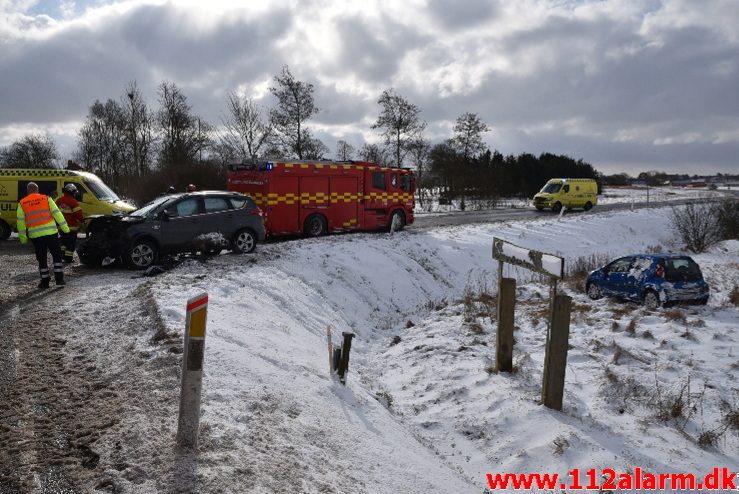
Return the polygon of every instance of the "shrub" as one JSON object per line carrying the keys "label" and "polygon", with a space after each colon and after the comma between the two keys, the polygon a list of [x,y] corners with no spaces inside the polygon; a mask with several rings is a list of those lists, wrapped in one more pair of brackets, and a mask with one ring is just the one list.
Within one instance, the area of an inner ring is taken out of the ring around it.
{"label": "shrub", "polygon": [[672,208],[672,224],[676,231],[679,238],[691,252],[700,253],[721,240],[739,238],[739,201],[731,199],[716,203],[704,203],[696,204],[692,203]]}
{"label": "shrub", "polygon": [[739,307],[739,285],[735,285],[729,295],[729,302],[738,307]]}

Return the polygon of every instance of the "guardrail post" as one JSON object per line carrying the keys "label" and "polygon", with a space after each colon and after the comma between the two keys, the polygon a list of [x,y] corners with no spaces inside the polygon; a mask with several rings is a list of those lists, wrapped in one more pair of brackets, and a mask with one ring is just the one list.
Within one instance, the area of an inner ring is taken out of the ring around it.
{"label": "guardrail post", "polygon": [[570,316],[572,298],[565,295],[556,295],[554,299],[553,308],[550,323],[550,333],[545,351],[544,370],[542,388],[542,402],[545,406],[560,411],[562,408],[568,347]]}
{"label": "guardrail post", "polygon": [[510,372],[512,369],[514,320],[515,306],[516,280],[512,278],[499,278],[499,286],[497,314],[498,324],[496,346],[496,370],[499,372]]}
{"label": "guardrail post", "polygon": [[202,293],[188,300],[187,304],[186,325],[184,337],[184,343],[181,390],[177,437],[177,443],[178,447],[196,449],[198,440],[203,363],[207,313],[208,293]]}
{"label": "guardrail post", "polygon": [[341,354],[338,367],[338,373],[341,383],[344,384],[346,383],[346,372],[348,371],[349,359],[349,354],[350,354],[352,338],[355,336],[354,333],[348,332],[342,332],[343,340],[341,348]]}

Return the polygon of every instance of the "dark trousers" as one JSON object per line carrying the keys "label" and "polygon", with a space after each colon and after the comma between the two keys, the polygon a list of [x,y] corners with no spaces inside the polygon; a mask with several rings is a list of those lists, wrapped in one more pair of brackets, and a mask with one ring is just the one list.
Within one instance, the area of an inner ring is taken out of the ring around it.
{"label": "dark trousers", "polygon": [[71,231],[68,233],[60,233],[61,237],[62,250],[65,263],[72,263],[77,241],[77,231]]}
{"label": "dark trousers", "polygon": [[50,279],[47,257],[47,250],[51,253],[54,263],[53,268],[56,284],[63,283],[63,258],[59,241],[57,234],[53,234],[31,239],[35,250],[35,254],[39,265],[39,270],[41,277],[41,284],[48,286]]}

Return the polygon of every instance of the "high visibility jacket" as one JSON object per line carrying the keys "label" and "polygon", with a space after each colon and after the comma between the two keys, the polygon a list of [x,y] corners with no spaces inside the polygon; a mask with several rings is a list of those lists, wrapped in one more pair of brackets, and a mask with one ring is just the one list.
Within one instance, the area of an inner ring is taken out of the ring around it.
{"label": "high visibility jacket", "polygon": [[69,228],[62,214],[51,197],[37,193],[33,193],[28,195],[19,201],[16,216],[17,220],[16,224],[20,239],[25,242],[26,236],[31,239],[49,235],[58,235],[57,222],[64,233],[70,233]]}
{"label": "high visibility jacket", "polygon": [[84,221],[84,215],[78,201],[70,194],[66,193],[55,202],[63,215],[71,231],[77,231]]}

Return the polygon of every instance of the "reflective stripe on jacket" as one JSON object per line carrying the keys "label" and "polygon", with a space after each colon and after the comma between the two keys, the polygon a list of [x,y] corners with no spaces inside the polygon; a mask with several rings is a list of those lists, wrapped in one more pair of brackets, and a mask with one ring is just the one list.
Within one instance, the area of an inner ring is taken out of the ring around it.
{"label": "reflective stripe on jacket", "polygon": [[47,235],[58,234],[57,223],[64,233],[68,233],[70,230],[62,214],[51,197],[46,196],[38,193],[34,193],[26,196],[19,202],[17,210],[17,229],[20,237],[26,237],[26,230],[28,238],[36,238]]}
{"label": "reflective stripe on jacket", "polygon": [[70,194],[65,193],[61,198],[55,202],[62,213],[71,231],[77,231],[84,221],[84,215],[79,205],[79,202]]}

